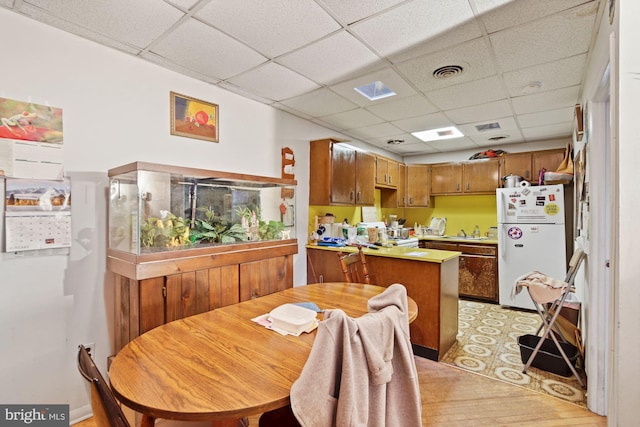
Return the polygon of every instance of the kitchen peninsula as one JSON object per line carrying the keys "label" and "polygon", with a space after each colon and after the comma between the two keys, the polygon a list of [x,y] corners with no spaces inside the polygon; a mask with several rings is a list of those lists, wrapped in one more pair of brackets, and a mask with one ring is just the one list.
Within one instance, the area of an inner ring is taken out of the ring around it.
{"label": "kitchen peninsula", "polygon": [[[394,283],[401,283],[406,287],[408,294],[418,305],[418,317],[410,326],[411,340],[415,354],[434,360],[439,360],[455,341],[458,330],[458,260],[460,253],[455,251],[431,250],[395,246],[388,248],[377,246],[377,250],[363,247],[367,260],[367,266],[374,285],[388,286]],[[328,282],[343,282],[344,278],[339,265],[338,252],[357,252],[357,247],[332,247],[313,245],[307,245],[307,283]]]}

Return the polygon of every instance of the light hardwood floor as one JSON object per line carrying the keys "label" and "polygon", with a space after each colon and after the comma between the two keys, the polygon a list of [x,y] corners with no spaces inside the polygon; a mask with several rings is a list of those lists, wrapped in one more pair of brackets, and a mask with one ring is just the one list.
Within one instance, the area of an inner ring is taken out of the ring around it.
{"label": "light hardwood floor", "polygon": [[[416,357],[416,363],[419,375],[422,403],[422,416],[423,426],[445,426],[449,427],[462,426],[520,426],[542,427],[549,426],[607,426],[606,417],[599,416],[581,407],[556,398],[510,384],[478,375],[447,365]],[[79,427],[95,427],[93,420],[89,419],[75,425]],[[258,427],[257,417],[250,417],[250,427]]]}

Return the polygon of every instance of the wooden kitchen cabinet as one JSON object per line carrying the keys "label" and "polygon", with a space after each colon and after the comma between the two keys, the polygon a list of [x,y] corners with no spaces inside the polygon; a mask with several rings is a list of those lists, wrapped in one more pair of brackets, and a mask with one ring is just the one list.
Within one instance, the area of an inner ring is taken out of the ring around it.
{"label": "wooden kitchen cabinet", "polygon": [[463,193],[468,193],[481,194],[479,193],[495,194],[495,190],[500,187],[500,175],[499,177],[500,164],[499,159],[489,159],[485,160],[476,160],[463,164]]}
{"label": "wooden kitchen cabinet", "polygon": [[274,242],[256,242],[209,249],[205,255],[197,251],[175,254],[171,257],[159,256],[148,262],[137,262],[134,269],[129,268],[133,259],[109,256],[107,262],[110,271],[114,272],[116,310],[115,317],[115,353],[131,340],[149,330],[171,321],[274,292],[293,286],[293,256],[297,251],[297,241],[293,239]]}
{"label": "wooden kitchen cabinet", "polygon": [[555,149],[551,150],[547,150],[509,154],[505,154],[502,159],[502,177],[511,174],[523,177],[526,180],[536,184],[538,183],[540,170],[544,168],[549,172],[555,171],[563,160],[564,154],[564,149]]}
{"label": "wooden kitchen cabinet", "polygon": [[375,156],[369,153],[358,151],[345,146],[334,140],[328,139],[311,141],[310,150],[310,188],[309,205],[374,205],[375,185]]}
{"label": "wooden kitchen cabinet", "polygon": [[548,172],[555,172],[560,165],[564,157],[565,151],[564,149],[557,149],[555,150],[533,151],[532,160],[533,181],[538,181],[540,170],[544,168]]}
{"label": "wooden kitchen cabinet", "polygon": [[505,154],[502,159],[503,165],[503,170],[502,175],[504,176],[513,175],[520,176],[529,181],[533,180],[532,165],[532,152],[526,152],[524,153]]}
{"label": "wooden kitchen cabinet", "polygon": [[380,156],[375,156],[376,172],[376,177],[375,182],[376,186],[383,187],[397,188],[399,184],[399,162]]}
{"label": "wooden kitchen cabinet", "polygon": [[459,163],[446,163],[442,164],[435,164],[431,166],[431,193],[435,195],[451,194],[462,193],[463,189],[463,166]]}
{"label": "wooden kitchen cabinet", "polygon": [[405,207],[427,207],[432,206],[430,178],[431,174],[429,165],[406,165],[406,202]]}
{"label": "wooden kitchen cabinet", "polygon": [[380,204],[382,208],[397,208],[406,206],[406,165],[400,162],[398,166],[399,171],[398,180],[398,184],[395,189],[383,187],[380,188],[380,193],[381,197]]}
{"label": "wooden kitchen cabinet", "polygon": [[431,194],[436,195],[477,194],[491,194],[495,193],[495,189],[500,187],[500,179],[499,175],[500,163],[498,159],[489,159],[485,160],[477,160],[461,163],[447,163],[431,165]]}
{"label": "wooden kitchen cabinet", "polygon": [[455,251],[463,252],[459,259],[459,286],[458,291],[460,296],[483,300],[499,303],[497,245],[466,243],[447,242],[422,240],[420,243],[420,248]]}

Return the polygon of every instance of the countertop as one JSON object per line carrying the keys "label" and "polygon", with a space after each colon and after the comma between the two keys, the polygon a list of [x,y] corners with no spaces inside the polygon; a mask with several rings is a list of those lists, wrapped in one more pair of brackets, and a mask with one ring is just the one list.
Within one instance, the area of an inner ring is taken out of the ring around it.
{"label": "countertop", "polygon": [[422,240],[436,241],[457,243],[474,244],[484,244],[497,245],[498,243],[497,238],[488,238],[484,237],[478,238],[468,238],[453,236],[443,236],[427,235],[422,236],[412,236]]}
{"label": "countertop", "polygon": [[[391,247],[377,247],[377,249],[372,249],[367,247],[363,247],[363,252],[368,256],[376,256],[428,262],[441,263],[459,257],[462,252],[429,249],[425,249],[404,247],[393,246]],[[329,246],[321,246],[313,244],[308,244],[305,248],[312,249],[317,249],[338,252],[356,252],[358,247],[352,246],[335,247]]]}

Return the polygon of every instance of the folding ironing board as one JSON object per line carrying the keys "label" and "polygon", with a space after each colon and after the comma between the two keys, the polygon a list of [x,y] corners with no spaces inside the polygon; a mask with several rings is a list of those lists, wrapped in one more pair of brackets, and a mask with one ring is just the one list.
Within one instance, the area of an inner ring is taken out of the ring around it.
{"label": "folding ironing board", "polygon": [[574,283],[575,277],[580,266],[585,257],[585,253],[579,248],[574,253],[569,262],[569,267],[566,275],[564,281],[567,285],[564,289],[560,297],[552,301],[544,301],[540,300],[533,295],[530,287],[526,287],[538,312],[542,319],[542,323],[535,334],[538,335],[542,330],[543,333],[524,366],[523,373],[525,373],[531,365],[545,340],[550,337],[553,341],[563,359],[577,379],[582,387],[586,387],[578,374],[574,366],[558,341],[558,336],[565,344],[567,341],[556,324],[557,319],[564,304],[569,294],[575,290]]}

